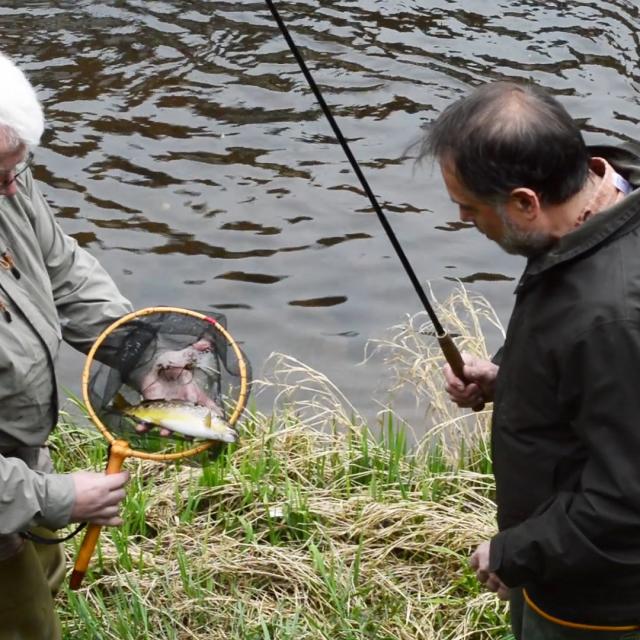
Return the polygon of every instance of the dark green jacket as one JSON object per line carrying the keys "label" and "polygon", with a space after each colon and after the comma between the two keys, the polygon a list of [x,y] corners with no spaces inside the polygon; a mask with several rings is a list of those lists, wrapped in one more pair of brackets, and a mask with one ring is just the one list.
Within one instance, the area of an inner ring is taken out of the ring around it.
{"label": "dark green jacket", "polygon": [[[575,622],[609,625],[640,624],[640,189],[564,237],[546,253],[529,262],[517,288],[515,308],[508,327],[496,387],[492,434],[492,445],[497,494],[499,534],[491,541],[490,567],[509,586],[524,586],[535,604],[556,617]],[[617,150],[598,148],[591,153],[605,157],[635,186],[640,185],[640,153],[637,149]]]}

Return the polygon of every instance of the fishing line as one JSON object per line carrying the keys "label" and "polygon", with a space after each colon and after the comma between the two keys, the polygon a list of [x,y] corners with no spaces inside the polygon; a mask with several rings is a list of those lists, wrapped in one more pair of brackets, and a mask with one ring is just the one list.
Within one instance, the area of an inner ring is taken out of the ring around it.
{"label": "fishing line", "polygon": [[[464,364],[460,353],[449,334],[443,328],[391,226],[360,167],[332,113],[310,71],[302,55],[280,15],[272,0],[265,0],[279,28],[319,104],[335,135],[346,155],[368,198],[400,261],[428,315],[434,327],[440,347],[447,361],[458,378],[464,380],[463,370]],[[482,405],[474,407],[474,411],[481,409]]]}

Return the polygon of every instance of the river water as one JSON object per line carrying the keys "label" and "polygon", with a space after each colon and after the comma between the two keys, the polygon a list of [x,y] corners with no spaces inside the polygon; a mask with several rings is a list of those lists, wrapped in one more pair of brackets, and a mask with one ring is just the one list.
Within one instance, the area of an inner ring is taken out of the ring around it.
{"label": "river water", "polygon": [[[375,395],[387,373],[378,361],[361,366],[366,342],[421,308],[417,297],[264,3],[255,0],[158,2],[142,0],[3,2],[0,11],[1,48],[20,63],[40,93],[48,123],[34,172],[63,227],[101,261],[136,308],[164,304],[226,313],[231,332],[241,341],[258,377],[270,352],[288,353],[326,374],[366,416],[376,411]],[[461,278],[473,292],[485,295],[506,323],[522,261],[506,255],[471,228],[458,224],[437,172],[429,166],[416,167],[407,150],[420,136],[421,127],[475,84],[496,79],[531,79],[553,91],[582,125],[589,142],[618,142],[638,137],[639,41],[640,11],[635,1],[429,0],[306,0],[278,5],[421,281],[432,281],[443,296]],[[60,373],[63,385],[77,390],[82,358],[68,351],[61,358]],[[410,421],[420,421],[410,401],[396,409]]]}

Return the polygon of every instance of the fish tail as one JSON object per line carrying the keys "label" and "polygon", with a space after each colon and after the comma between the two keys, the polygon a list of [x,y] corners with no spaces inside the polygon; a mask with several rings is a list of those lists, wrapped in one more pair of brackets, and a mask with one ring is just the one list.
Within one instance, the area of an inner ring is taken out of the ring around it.
{"label": "fish tail", "polygon": [[132,406],[124,397],[121,393],[117,393],[112,402],[112,407],[116,410],[122,412],[131,407]]}

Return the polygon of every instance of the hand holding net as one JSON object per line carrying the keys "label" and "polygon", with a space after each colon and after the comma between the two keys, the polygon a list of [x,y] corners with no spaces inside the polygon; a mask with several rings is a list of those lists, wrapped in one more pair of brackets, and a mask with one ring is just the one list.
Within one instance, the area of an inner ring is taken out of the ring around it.
{"label": "hand holding net", "polygon": [[[237,440],[235,424],[245,408],[249,393],[250,369],[246,358],[224,325],[224,318],[173,307],[154,307],[133,312],[116,321],[99,336],[88,354],[82,377],[82,393],[90,418],[110,444],[106,474],[118,472],[127,457],[166,462],[188,458],[209,450],[215,455],[228,443]],[[70,580],[70,589],[77,589],[83,580],[102,527],[90,524],[85,535]]]}

